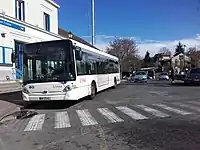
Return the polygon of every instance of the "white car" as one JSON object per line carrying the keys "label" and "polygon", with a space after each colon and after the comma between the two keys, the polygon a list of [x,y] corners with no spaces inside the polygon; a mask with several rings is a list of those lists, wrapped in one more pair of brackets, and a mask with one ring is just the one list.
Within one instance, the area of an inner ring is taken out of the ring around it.
{"label": "white car", "polygon": [[167,72],[163,72],[159,74],[159,80],[169,80],[169,76]]}

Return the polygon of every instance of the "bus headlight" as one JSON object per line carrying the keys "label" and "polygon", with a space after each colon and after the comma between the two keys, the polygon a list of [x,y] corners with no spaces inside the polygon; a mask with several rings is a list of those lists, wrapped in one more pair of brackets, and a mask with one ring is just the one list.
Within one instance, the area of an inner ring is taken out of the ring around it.
{"label": "bus headlight", "polygon": [[29,94],[29,92],[27,88],[23,87],[23,90],[22,91],[27,94]]}
{"label": "bus headlight", "polygon": [[63,90],[63,92],[66,92],[71,90],[73,88],[69,85],[67,85]]}

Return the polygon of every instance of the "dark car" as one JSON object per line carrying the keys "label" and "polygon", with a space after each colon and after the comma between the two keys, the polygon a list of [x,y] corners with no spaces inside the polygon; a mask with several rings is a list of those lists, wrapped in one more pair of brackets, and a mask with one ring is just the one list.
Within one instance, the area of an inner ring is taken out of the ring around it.
{"label": "dark car", "polygon": [[186,76],[184,82],[186,84],[192,83],[196,83],[200,84],[200,68],[194,68],[190,70],[190,71]]}

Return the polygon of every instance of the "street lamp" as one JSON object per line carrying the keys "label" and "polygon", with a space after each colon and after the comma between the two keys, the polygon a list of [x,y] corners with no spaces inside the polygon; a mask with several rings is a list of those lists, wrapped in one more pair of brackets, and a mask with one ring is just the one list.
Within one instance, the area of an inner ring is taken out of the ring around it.
{"label": "street lamp", "polygon": [[186,45],[184,45],[184,70],[185,68],[185,57],[186,49]]}
{"label": "street lamp", "polygon": [[71,31],[69,31],[68,34],[68,38],[72,39],[73,35]]}

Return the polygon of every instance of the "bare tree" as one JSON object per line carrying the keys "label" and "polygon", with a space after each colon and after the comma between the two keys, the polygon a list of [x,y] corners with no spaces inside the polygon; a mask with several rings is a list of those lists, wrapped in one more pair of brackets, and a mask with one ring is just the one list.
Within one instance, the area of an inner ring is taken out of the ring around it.
{"label": "bare tree", "polygon": [[138,54],[138,50],[136,42],[134,40],[126,38],[115,38],[113,41],[109,42],[109,47],[107,47],[107,51],[108,53],[117,57],[118,57],[121,65],[121,69],[124,71],[129,71],[131,67],[133,69],[137,68],[136,64],[138,64],[138,62],[139,58],[137,54]]}
{"label": "bare tree", "polygon": [[123,60],[124,57],[129,56],[136,56],[138,52],[138,50],[136,42],[133,40],[125,38],[115,38],[114,40],[109,42],[109,47],[107,47],[107,51],[108,53],[116,56],[120,59]]}
{"label": "bare tree", "polygon": [[171,51],[167,48],[166,47],[162,47],[161,49],[160,47],[159,53],[168,54],[166,55],[171,55]]}
{"label": "bare tree", "polygon": [[196,47],[193,47],[189,48],[189,49],[186,54],[191,58],[191,64],[196,67],[200,67],[200,50],[197,50]]}

